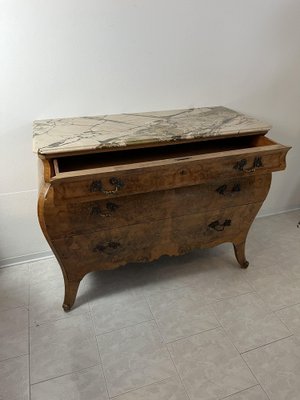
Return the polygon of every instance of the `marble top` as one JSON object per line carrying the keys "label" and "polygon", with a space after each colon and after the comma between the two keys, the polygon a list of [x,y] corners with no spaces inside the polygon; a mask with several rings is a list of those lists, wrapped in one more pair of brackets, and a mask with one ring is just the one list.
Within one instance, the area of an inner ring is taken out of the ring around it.
{"label": "marble top", "polygon": [[272,127],[265,123],[243,114],[221,106],[216,107],[194,108],[190,109],[124,114],[38,120],[33,122],[33,151],[42,154],[48,155],[60,153],[91,151],[98,149],[119,148],[128,146],[132,147],[150,143],[190,140],[204,140],[214,136],[243,135],[258,132],[266,132]]}

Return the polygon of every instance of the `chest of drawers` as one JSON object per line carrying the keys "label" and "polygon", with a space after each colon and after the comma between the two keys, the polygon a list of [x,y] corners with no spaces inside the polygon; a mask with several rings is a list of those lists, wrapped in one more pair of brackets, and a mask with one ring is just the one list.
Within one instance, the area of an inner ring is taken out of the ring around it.
{"label": "chest of drawers", "polygon": [[62,269],[65,282],[65,295],[63,306],[67,312],[74,303],[80,281],[90,271],[115,268],[130,262],[144,262],[154,260],[163,255],[180,255],[197,248],[211,247],[226,242],[232,242],[237,260],[243,269],[249,265],[245,257],[245,244],[248,231],[269,190],[272,172],[285,169],[285,156],[289,148],[273,141],[265,136],[270,127],[259,121],[223,107],[206,108],[147,113],[35,121],[34,126],[34,149],[39,155],[41,178],[38,211],[39,221],[44,234]]}

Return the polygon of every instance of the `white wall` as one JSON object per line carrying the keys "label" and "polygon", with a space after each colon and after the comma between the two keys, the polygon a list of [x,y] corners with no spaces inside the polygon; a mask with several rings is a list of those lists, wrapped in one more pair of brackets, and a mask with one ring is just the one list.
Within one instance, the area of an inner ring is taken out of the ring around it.
{"label": "white wall", "polygon": [[299,153],[300,149],[300,22],[300,0],[58,0],[0,0],[0,133],[1,137],[0,158],[1,167],[0,224],[0,259],[3,264],[48,251],[48,247],[39,230],[36,215],[37,179],[36,160],[31,151],[31,124],[34,119],[50,117],[73,116],[180,108],[196,106],[223,105],[251,114],[272,124],[271,137],[295,147],[288,155],[288,171],[275,174],[271,191],[263,209],[264,214],[300,207]]}

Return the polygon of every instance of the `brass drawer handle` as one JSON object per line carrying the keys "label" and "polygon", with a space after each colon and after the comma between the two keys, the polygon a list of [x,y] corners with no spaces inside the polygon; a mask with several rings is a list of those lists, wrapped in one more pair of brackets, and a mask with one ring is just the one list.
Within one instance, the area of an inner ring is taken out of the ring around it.
{"label": "brass drawer handle", "polygon": [[222,225],[219,221],[219,220],[214,221],[208,225],[209,228],[218,231],[223,231],[227,226],[231,226],[231,220],[227,219],[229,220],[226,219],[223,223]]}
{"label": "brass drawer handle", "polygon": [[105,253],[107,249],[108,250],[114,250],[120,247],[122,245],[118,242],[114,241],[108,241],[110,242],[100,243],[93,248],[93,252]]}
{"label": "brass drawer handle", "polygon": [[107,217],[111,217],[113,212],[115,212],[118,208],[119,206],[116,204],[111,202],[107,202],[109,203],[106,203],[106,209],[110,212],[103,212],[98,204],[91,207],[90,211],[90,215],[93,216]]}
{"label": "brass drawer handle", "polygon": [[90,190],[92,192],[101,192],[105,194],[114,194],[120,189],[124,187],[124,182],[120,179],[115,177],[111,177],[109,181],[111,185],[115,187],[113,190],[107,190],[103,188],[102,181],[100,180],[96,180],[91,183]]}
{"label": "brass drawer handle", "polygon": [[243,172],[251,173],[255,172],[257,168],[263,167],[263,165],[261,157],[255,157],[253,164],[251,168],[245,168],[246,164],[247,164],[247,160],[245,159],[240,160],[235,164],[233,168]]}
{"label": "brass drawer handle", "polygon": [[217,192],[221,195],[225,196],[225,195],[229,196],[233,196],[234,193],[239,192],[241,191],[241,187],[239,183],[235,184],[234,184],[231,190],[227,190],[228,188],[229,187],[225,184],[217,188],[216,191]]}

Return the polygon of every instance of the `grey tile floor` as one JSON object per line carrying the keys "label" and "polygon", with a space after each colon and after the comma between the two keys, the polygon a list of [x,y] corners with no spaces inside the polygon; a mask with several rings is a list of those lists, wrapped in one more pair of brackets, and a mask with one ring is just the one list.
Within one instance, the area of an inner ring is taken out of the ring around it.
{"label": "grey tile floor", "polygon": [[114,271],[92,273],[84,278],[73,310],[66,314],[61,308],[63,285],[60,269],[54,259],[0,269],[0,400],[105,400],[112,398],[119,400],[300,400],[300,230],[296,226],[300,218],[300,210],[256,220],[248,237],[247,253],[250,265],[247,270],[240,269],[235,261],[231,244],[226,244],[210,250],[198,250],[181,257],[164,257],[153,263],[127,266]]}

